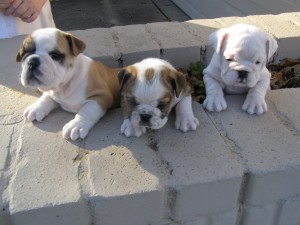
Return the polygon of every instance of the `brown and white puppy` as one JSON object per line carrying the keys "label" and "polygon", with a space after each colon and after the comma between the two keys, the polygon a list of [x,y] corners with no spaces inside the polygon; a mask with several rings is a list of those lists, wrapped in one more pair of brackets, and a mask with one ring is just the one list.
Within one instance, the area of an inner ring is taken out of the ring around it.
{"label": "brown and white puppy", "polygon": [[185,132],[189,130],[196,130],[199,124],[198,120],[194,115],[192,110],[191,89],[186,80],[185,75],[177,71],[176,71],[172,65],[166,61],[154,58],[149,58],[129,66],[120,71],[119,78],[121,85],[121,106],[124,118],[121,130],[127,137],[132,136],[140,136],[146,132],[146,128],[159,129],[165,125],[168,119],[168,116],[172,108],[176,105],[176,118],[175,127]]}
{"label": "brown and white puppy", "polygon": [[43,28],[35,31],[26,37],[16,57],[16,62],[22,62],[21,81],[24,87],[36,88],[40,90],[43,94],[36,102],[28,107],[23,114],[26,119],[30,121],[42,121],[51,111],[59,106],[65,110],[71,112],[76,113],[75,118],[66,124],[63,128],[63,138],[75,140],[79,138],[85,138],[92,127],[106,112],[110,108],[119,105],[119,88],[118,74],[119,70],[115,69],[111,69],[99,62],[97,62],[81,53],[85,50],[85,43],[72,35],[54,28]]}

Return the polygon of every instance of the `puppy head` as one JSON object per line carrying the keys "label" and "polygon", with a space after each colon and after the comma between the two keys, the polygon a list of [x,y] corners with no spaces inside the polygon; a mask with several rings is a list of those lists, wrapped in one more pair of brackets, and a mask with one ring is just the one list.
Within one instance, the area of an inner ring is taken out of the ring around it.
{"label": "puppy head", "polygon": [[72,75],[72,70],[76,56],[84,51],[85,47],[84,42],[70,34],[54,28],[44,28],[35,31],[26,37],[16,57],[16,62],[22,62],[21,83],[25,86],[41,89],[41,91],[54,90],[64,83],[68,81]]}
{"label": "puppy head", "polygon": [[272,58],[278,47],[276,40],[270,35],[258,28],[254,26],[243,24],[239,24],[231,27],[218,30],[210,35],[210,40],[216,53],[220,54],[221,76],[225,84],[233,86],[241,86],[254,87],[260,78],[261,72],[265,67],[268,61]]}
{"label": "puppy head", "polygon": [[142,61],[131,66],[129,66],[120,71],[119,78],[121,85],[121,93],[122,97],[121,104],[123,113],[125,118],[130,118],[131,122],[134,126],[141,126],[153,129],[158,129],[162,127],[166,124],[170,112],[175,103],[185,95],[189,94],[191,88],[187,85],[185,75],[175,70],[172,65],[165,61],[160,59],[149,58]]}

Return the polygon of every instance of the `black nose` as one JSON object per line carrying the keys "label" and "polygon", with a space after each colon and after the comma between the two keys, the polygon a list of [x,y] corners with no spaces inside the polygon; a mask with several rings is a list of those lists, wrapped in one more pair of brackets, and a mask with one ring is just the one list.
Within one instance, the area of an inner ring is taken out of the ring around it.
{"label": "black nose", "polygon": [[247,79],[248,73],[249,72],[245,71],[241,70],[242,71],[238,71],[238,78],[242,80]]}
{"label": "black nose", "polygon": [[40,62],[38,58],[31,58],[28,62],[28,69],[33,71],[34,70],[40,65]]}
{"label": "black nose", "polygon": [[145,114],[140,114],[141,121],[145,123],[150,122],[150,120],[152,116],[153,115]]}

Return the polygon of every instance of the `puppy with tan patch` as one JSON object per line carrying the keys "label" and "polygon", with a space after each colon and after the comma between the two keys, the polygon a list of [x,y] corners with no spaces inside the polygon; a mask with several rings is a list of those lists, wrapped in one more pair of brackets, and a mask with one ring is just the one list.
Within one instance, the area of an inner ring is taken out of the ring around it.
{"label": "puppy with tan patch", "polygon": [[100,118],[105,114],[108,109],[119,105],[119,92],[118,69],[110,69],[103,64],[93,60],[82,53],[86,46],[84,42],[70,34],[54,28],[43,28],[35,31],[26,37],[16,57],[16,62],[22,62],[21,81],[24,87],[36,88],[40,90],[43,94],[36,102],[28,107],[23,114],[26,119],[30,121],[41,121],[53,110],[59,106],[65,110],[76,114],[74,119],[67,123],[63,128],[63,138],[75,140],[79,138],[85,138],[89,131]]}
{"label": "puppy with tan patch", "polygon": [[194,115],[192,109],[191,89],[186,80],[185,75],[175,70],[175,69],[169,62],[159,59],[153,58],[149,58],[129,66],[120,71],[119,77],[121,88],[121,106],[124,118],[121,130],[127,137],[132,136],[140,136],[146,132],[146,128],[159,129],[165,125],[168,119],[168,116],[172,108],[176,105],[176,117],[175,128],[185,132],[191,130],[195,130],[199,125],[198,119]]}

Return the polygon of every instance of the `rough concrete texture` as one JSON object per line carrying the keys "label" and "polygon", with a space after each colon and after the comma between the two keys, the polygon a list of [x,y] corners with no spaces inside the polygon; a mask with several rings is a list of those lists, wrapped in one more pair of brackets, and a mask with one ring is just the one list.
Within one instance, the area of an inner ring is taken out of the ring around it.
{"label": "rough concrete texture", "polygon": [[[269,91],[266,98],[270,110],[262,116],[249,115],[240,109],[245,96],[226,96],[228,109],[220,113],[208,113],[197,103],[193,103],[194,112],[200,123],[198,130],[186,133],[182,133],[174,128],[175,115],[172,113],[166,126],[157,131],[151,131],[139,138],[127,138],[120,133],[122,118],[120,109],[111,110],[91,131],[86,139],[73,142],[62,139],[61,129],[74,115],[58,109],[53,112],[41,123],[23,122],[22,111],[39,97],[36,92],[22,87],[19,80],[20,65],[13,61],[24,36],[0,41],[1,52],[5,52],[5,57],[0,60],[0,90],[1,94],[0,125],[0,188],[1,198],[0,225],[38,225],[42,224],[73,225],[122,225],[126,224],[135,225],[243,225],[247,224],[282,225],[299,224],[300,210],[299,198],[300,192],[300,150],[299,89]],[[287,57],[289,52],[300,52],[300,48],[292,43],[299,38],[296,31],[286,38],[287,27],[283,31],[267,24],[272,19],[288,27],[290,18],[291,29],[298,28],[299,20],[299,13],[274,16],[267,16],[264,24],[264,17],[224,18],[209,20],[198,20],[181,23],[162,23],[71,32],[87,42],[86,54],[103,61],[109,65],[122,66],[133,60],[150,55],[168,59],[177,67],[187,67],[189,63],[205,58],[209,61],[208,34],[218,28],[234,24],[240,21],[255,24],[272,33],[279,38],[279,44],[286,47],[278,52],[280,57]],[[122,58],[116,58],[117,52]]]}

